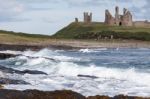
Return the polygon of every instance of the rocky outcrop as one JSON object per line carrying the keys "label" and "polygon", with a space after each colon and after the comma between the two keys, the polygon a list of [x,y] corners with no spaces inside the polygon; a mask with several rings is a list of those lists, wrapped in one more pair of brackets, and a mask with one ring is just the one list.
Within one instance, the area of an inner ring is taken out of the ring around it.
{"label": "rocky outcrop", "polygon": [[91,96],[87,97],[87,99],[112,99],[110,97],[106,96]]}
{"label": "rocky outcrop", "polygon": [[18,56],[17,55],[6,53],[0,53],[0,59],[5,59],[10,58]]}
{"label": "rocky outcrop", "polygon": [[130,96],[119,95],[117,96],[112,97],[104,96],[91,96],[86,99],[150,99],[150,98],[145,98],[147,97],[143,98],[145,97],[141,98],[143,97]]}
{"label": "rocky outcrop", "polygon": [[94,79],[99,78],[97,76],[85,75],[76,75],[79,77],[89,78]]}
{"label": "rocky outcrop", "polygon": [[29,83],[28,83],[22,80],[17,80],[6,78],[0,78],[0,84],[31,84]]}
{"label": "rocky outcrop", "polygon": [[81,48],[79,47],[74,47],[66,45],[59,44],[57,45],[50,44],[48,45],[41,45],[43,44],[39,45],[41,44],[37,45],[23,45],[9,44],[0,44],[0,51],[6,50],[21,51],[29,50],[29,49],[34,51],[38,51],[44,48],[54,49],[55,51],[55,49],[64,50],[79,49]]}
{"label": "rocky outcrop", "polygon": [[[34,75],[38,74],[47,75],[47,74],[41,71],[31,70],[27,70],[21,71],[10,68],[4,67],[5,66],[0,66],[0,71],[4,73],[7,73],[14,74],[14,73],[23,75],[24,74],[36,74]],[[22,80],[18,80],[14,79],[1,77],[0,80],[0,84],[31,84]]]}
{"label": "rocky outcrop", "polygon": [[78,93],[71,91],[67,90],[57,91],[47,91],[43,92],[45,91],[31,90],[19,91],[15,90],[11,90],[1,89],[0,92],[0,99],[150,99],[150,98],[135,97],[131,96],[133,97],[128,96],[120,95],[114,97],[102,96],[94,96],[86,97]]}
{"label": "rocky outcrop", "polygon": [[5,73],[9,73],[14,74],[12,73],[20,74],[24,75],[22,74],[41,74],[46,75],[48,74],[41,71],[33,70],[27,70],[21,71],[10,68],[5,67],[0,65],[0,71]]}
{"label": "rocky outcrop", "polygon": [[0,99],[86,99],[85,97],[80,94],[76,93],[77,92],[69,91],[65,90],[61,91],[45,92],[36,90],[29,90],[23,91],[11,90],[7,90],[3,89],[1,90],[0,91]]}
{"label": "rocky outcrop", "polygon": [[33,50],[39,50],[45,47],[42,46],[38,46],[30,45],[22,45],[8,44],[0,44],[0,50],[9,50],[22,51],[30,49]]}

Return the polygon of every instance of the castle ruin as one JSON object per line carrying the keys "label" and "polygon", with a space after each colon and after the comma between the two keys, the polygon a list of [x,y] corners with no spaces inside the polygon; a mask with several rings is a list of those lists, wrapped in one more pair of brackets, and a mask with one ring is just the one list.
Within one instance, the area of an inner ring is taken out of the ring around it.
{"label": "castle ruin", "polygon": [[84,21],[85,23],[89,23],[92,22],[92,13],[84,12]]}
{"label": "castle ruin", "polygon": [[125,7],[123,10],[123,15],[120,15],[119,12],[119,7],[116,7],[115,10],[115,17],[113,17],[109,11],[110,10],[106,10],[105,13],[105,24],[109,25],[124,26],[133,26],[132,15],[130,12],[131,11],[128,11]]}
{"label": "castle ruin", "polygon": [[[111,26],[127,26],[142,27],[150,27],[150,22],[147,21],[149,20],[141,21],[133,21],[133,17],[131,13],[128,9],[124,8],[123,10],[123,14],[119,14],[119,8],[117,5],[115,8],[115,14],[113,17],[112,14],[108,11],[110,10],[105,10],[105,19],[104,24]],[[83,22],[87,24],[94,22],[92,20],[92,13],[84,12],[83,15]],[[78,18],[75,18],[75,22],[79,22]]]}

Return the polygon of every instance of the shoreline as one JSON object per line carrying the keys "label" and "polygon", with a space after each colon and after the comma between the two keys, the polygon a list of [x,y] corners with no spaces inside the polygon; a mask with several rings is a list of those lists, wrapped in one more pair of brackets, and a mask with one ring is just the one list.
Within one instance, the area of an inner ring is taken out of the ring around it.
{"label": "shoreline", "polygon": [[87,49],[98,48],[150,48],[150,42],[144,41],[127,40],[103,40],[99,41],[87,40],[72,40],[52,39],[54,40],[50,40],[50,42],[43,42],[45,41],[29,43],[29,42],[14,43],[6,42],[6,43],[4,42],[0,43],[0,50],[17,50],[22,51],[30,49],[33,50],[39,50],[44,48],[63,50],[80,49],[84,49],[89,48]]}
{"label": "shoreline", "polygon": [[[64,50],[70,50],[86,48],[92,49],[93,48],[150,48],[150,42],[140,41],[127,41],[123,40],[115,41],[97,41],[79,40],[52,40],[52,42],[47,43],[43,42],[33,43],[1,43],[0,46],[0,50],[13,50],[22,51],[30,49],[35,51],[40,50],[44,48]],[[150,99],[150,98],[146,97],[138,96],[131,96],[121,95],[117,95],[113,97],[99,95],[86,97],[78,93],[71,91],[67,91],[67,94],[65,90],[57,91],[50,91],[46,92],[37,90],[27,90],[23,91],[15,90],[3,89],[3,86],[0,85],[0,93],[0,97],[1,95],[2,96],[2,99],[19,99],[25,96],[27,97],[25,99]],[[5,98],[6,94],[9,94],[9,97],[12,97],[10,98]],[[32,96],[31,94],[32,92]],[[59,98],[58,97],[59,95]],[[80,98],[79,97],[80,95]]]}
{"label": "shoreline", "polygon": [[0,90],[0,99],[150,99],[149,97],[132,96],[122,95],[117,95],[113,97],[106,96],[104,95],[88,96],[89,97],[84,96],[81,94],[74,91],[68,90],[59,90],[51,91],[47,91],[33,90],[35,89],[30,90],[26,90],[22,91],[18,90],[1,89]]}

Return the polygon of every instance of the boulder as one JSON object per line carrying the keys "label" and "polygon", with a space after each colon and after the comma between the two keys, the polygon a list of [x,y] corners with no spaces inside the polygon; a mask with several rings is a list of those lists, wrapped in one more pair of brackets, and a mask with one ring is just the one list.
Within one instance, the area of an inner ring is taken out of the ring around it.
{"label": "boulder", "polygon": [[41,74],[46,75],[48,74],[41,71],[33,70],[27,70],[21,71],[10,68],[5,67],[0,65],[0,71],[4,72],[5,73],[9,73],[14,74],[12,73],[21,74]]}
{"label": "boulder", "polygon": [[88,75],[76,75],[79,77],[83,77],[95,79],[99,77]]}
{"label": "boulder", "polygon": [[0,84],[31,84],[29,83],[28,83],[24,81],[20,80],[16,80],[7,78],[0,78]]}
{"label": "boulder", "polygon": [[27,90],[23,91],[11,90],[1,89],[0,92],[0,99],[86,99],[85,97],[78,93],[71,91],[64,90],[60,91],[51,91],[47,92],[35,90]]}
{"label": "boulder", "polygon": [[18,56],[17,55],[6,53],[0,53],[0,59],[5,59],[10,58]]}

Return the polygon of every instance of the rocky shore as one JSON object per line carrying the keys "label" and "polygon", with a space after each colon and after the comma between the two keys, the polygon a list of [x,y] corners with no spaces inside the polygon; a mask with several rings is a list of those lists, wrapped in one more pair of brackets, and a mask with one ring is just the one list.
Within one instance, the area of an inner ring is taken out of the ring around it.
{"label": "rocky shore", "polygon": [[36,43],[31,43],[33,42],[28,43],[24,42],[25,43],[1,43],[0,46],[0,51],[5,50],[9,50],[22,51],[30,49],[31,50],[36,50],[34,51],[40,50],[44,48],[47,48],[57,50],[66,50],[79,49],[90,48],[88,49],[93,48],[150,48],[150,42],[146,41],[127,40],[107,40],[97,41],[91,40],[93,41],[87,40],[66,40],[52,39],[51,41],[47,42],[40,42],[40,41]]}
{"label": "rocky shore", "polygon": [[27,90],[23,91],[13,90],[1,89],[0,92],[0,99],[150,99],[150,98],[144,98],[140,97],[128,96],[120,95],[112,97],[106,96],[92,96],[86,97],[78,93],[71,91],[67,90],[57,91],[50,91],[48,92],[47,90],[47,92],[35,90]]}
{"label": "rocky shore", "polygon": [[62,50],[74,49],[78,47],[74,47],[67,45],[56,45],[48,44],[50,45],[40,44],[32,44],[28,45],[24,44],[0,44],[0,51],[11,50],[17,51],[21,51],[30,50],[28,49],[35,51],[36,51],[40,50],[44,48],[57,49],[61,50],[64,49]]}

